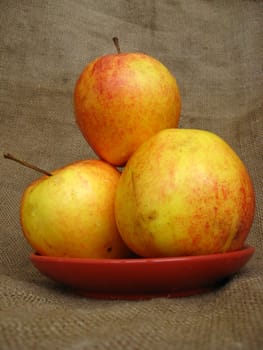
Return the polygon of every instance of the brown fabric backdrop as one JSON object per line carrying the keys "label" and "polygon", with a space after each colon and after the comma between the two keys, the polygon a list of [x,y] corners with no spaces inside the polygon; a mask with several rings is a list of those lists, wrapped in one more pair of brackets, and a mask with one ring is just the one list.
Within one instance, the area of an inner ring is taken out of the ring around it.
{"label": "brown fabric backdrop", "polygon": [[210,293],[184,298],[170,299],[162,298],[137,302],[86,299],[76,295],[40,274],[29,262],[30,248],[22,236],[18,213],[22,190],[39,175],[14,163],[0,158],[0,219],[0,349],[15,349],[146,349],[263,349],[263,298],[262,179],[262,87],[262,22],[262,1],[204,1],[100,0],[63,0],[1,0],[0,5],[0,77],[0,152],[10,152],[49,170],[55,169],[75,160],[94,156],[75,125],[72,103],[73,86],[85,64],[100,55],[115,51],[111,39],[115,35],[119,36],[123,51],[143,51],[162,61],[176,75],[181,91],[183,106],[180,126],[208,129],[223,137],[235,150],[248,167],[255,185],[257,200],[257,214],[247,242],[256,247],[256,253],[246,266],[225,285]]}

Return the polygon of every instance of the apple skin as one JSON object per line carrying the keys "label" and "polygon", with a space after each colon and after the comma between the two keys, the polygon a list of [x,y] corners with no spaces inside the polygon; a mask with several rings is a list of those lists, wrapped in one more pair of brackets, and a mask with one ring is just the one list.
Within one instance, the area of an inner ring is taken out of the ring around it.
{"label": "apple skin", "polygon": [[41,255],[61,257],[94,258],[120,258],[127,257],[129,253],[127,248],[121,239],[116,226],[114,215],[114,201],[116,189],[120,174],[115,168],[100,160],[81,160],[52,172],[52,176],[44,176],[30,184],[24,192],[22,197],[20,209],[20,219],[23,232],[25,237],[31,246]]}
{"label": "apple skin", "polygon": [[139,145],[159,131],[166,128],[173,128],[178,126],[181,107],[181,100],[176,80],[164,65],[156,59],[142,53],[121,53],[107,55],[97,58],[85,67],[76,84],[74,94],[74,100],[76,121],[85,139],[99,157],[116,166],[121,166],[125,164],[133,152],[137,149]]}
{"label": "apple skin", "polygon": [[115,204],[115,213],[118,229],[124,241],[130,249],[140,256],[147,257],[156,257],[198,255],[212,254],[241,249],[252,225],[255,209],[255,196],[251,179],[243,163],[229,145],[215,134],[204,130],[186,129],[168,129],[160,132],[142,144],[129,160],[121,176],[116,193]]}

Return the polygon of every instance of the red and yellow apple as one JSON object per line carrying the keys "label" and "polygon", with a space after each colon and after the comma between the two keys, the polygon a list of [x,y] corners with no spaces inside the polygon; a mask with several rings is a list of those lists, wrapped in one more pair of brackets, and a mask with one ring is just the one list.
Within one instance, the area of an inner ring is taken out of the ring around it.
{"label": "red and yellow apple", "polygon": [[103,56],[96,59],[87,65],[81,74],[76,84],[74,95],[75,114],[77,123],[84,137],[95,152],[99,157],[116,166],[124,165],[139,145],[159,131],[166,128],[174,128],[178,126],[181,107],[181,100],[176,79],[161,62],[143,53],[117,53]]}
{"label": "red and yellow apple", "polygon": [[82,160],[66,166],[53,172],[51,176],[43,176],[28,186],[22,197],[20,212],[21,223],[24,235],[31,246],[41,255],[61,257],[96,258],[120,258],[127,257],[129,253],[118,232],[114,216],[114,201],[116,189],[119,179],[120,173],[110,165],[100,160]]}
{"label": "red and yellow apple", "polygon": [[115,213],[117,225],[122,238],[129,248],[139,255],[145,257],[157,257],[211,254],[241,249],[252,225],[255,208],[255,197],[251,179],[244,164],[233,150],[222,138],[208,131],[191,129],[167,129],[158,133],[142,144],[128,161],[118,184],[115,201]]}

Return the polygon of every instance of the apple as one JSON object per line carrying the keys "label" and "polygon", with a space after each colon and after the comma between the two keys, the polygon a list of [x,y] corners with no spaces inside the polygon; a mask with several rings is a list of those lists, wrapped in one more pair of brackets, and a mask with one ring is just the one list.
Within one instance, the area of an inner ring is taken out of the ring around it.
{"label": "apple", "polygon": [[115,201],[115,213],[117,226],[122,237],[127,246],[137,254],[144,257],[159,257],[193,255],[199,255],[219,253],[242,248],[252,224],[255,210],[255,197],[251,179],[244,164],[230,146],[221,138],[215,134],[204,130],[188,129],[168,129],[159,132],[141,145],[128,161],[118,184]]}
{"label": "apple", "polygon": [[129,253],[118,232],[115,221],[114,212],[114,201],[116,189],[119,180],[120,174],[114,167],[100,160],[92,159],[79,161],[52,172],[49,176],[45,175],[29,185],[23,194],[20,209],[21,226],[25,237],[29,243],[39,254],[49,256],[79,258],[120,258],[127,257]]}
{"label": "apple", "polygon": [[117,54],[109,54],[98,58],[91,62],[85,67],[76,84],[74,92],[74,101],[76,122],[86,140],[97,155],[113,165],[120,166],[124,165],[135,150],[147,139],[159,131],[166,128],[174,128],[178,126],[181,107],[181,100],[177,83],[175,78],[161,62],[143,53],[121,53],[119,49]]}

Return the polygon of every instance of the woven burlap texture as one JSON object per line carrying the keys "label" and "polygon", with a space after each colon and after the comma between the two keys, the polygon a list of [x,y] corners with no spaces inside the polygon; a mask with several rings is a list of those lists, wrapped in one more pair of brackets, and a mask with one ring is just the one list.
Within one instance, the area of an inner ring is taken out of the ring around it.
{"label": "woven burlap texture", "polygon": [[262,18],[262,1],[203,1],[99,0],[35,0],[0,0],[0,148],[2,152],[9,152],[50,171],[76,160],[95,156],[84,140],[75,123],[72,100],[75,82],[84,66],[94,58],[114,51],[111,37],[119,36],[122,51],[142,51],[162,61],[176,77],[180,88],[183,103],[180,127],[200,128],[215,132],[230,144],[247,166],[255,186],[257,205],[255,220],[247,242],[256,248],[256,253],[246,266],[223,286],[205,294],[175,299],[159,298],[146,301],[114,301],[83,298],[40,274],[29,261],[31,249],[23,237],[19,221],[19,208],[22,191],[40,175],[1,157],[0,162],[0,218],[0,350],[39,349],[64,349],[69,350],[100,349],[164,349],[208,349],[263,349],[263,335],[262,212],[262,96]]}

